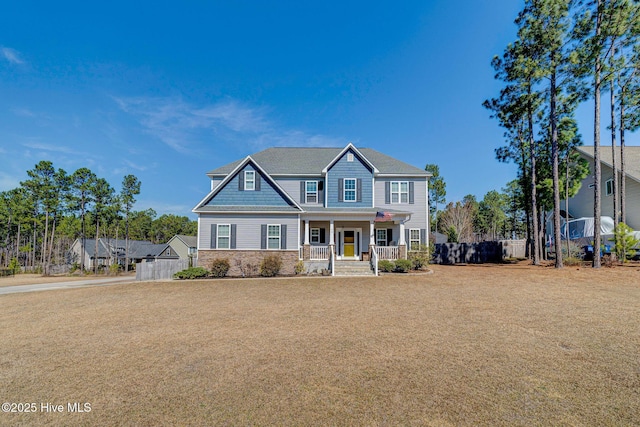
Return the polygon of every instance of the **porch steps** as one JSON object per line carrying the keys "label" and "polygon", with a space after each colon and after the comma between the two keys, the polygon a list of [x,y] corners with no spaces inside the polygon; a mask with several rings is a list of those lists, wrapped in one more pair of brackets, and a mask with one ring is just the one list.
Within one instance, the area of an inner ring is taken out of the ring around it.
{"label": "porch steps", "polygon": [[335,272],[335,276],[374,276],[374,272],[370,269],[370,263],[367,261],[336,261],[334,272]]}

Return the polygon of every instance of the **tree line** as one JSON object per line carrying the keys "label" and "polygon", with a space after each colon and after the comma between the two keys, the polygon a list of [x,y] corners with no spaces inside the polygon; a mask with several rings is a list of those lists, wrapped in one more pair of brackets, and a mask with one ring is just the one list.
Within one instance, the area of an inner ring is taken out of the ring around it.
{"label": "tree line", "polygon": [[[576,194],[583,179],[590,173],[594,176],[594,248],[601,246],[600,226],[601,210],[601,94],[609,92],[611,106],[608,126],[610,130],[614,175],[614,217],[616,224],[626,221],[624,133],[640,128],[640,2],[632,0],[527,0],[515,22],[518,28],[517,39],[508,45],[501,56],[496,56],[492,62],[497,77],[505,84],[498,97],[483,102],[504,129],[506,145],[496,150],[497,160],[517,163],[519,171],[517,181],[525,200],[526,230],[531,258],[534,264],[539,264],[544,246],[544,212],[553,211],[553,240],[559,247],[561,222],[560,201]],[[589,99],[594,105],[594,122],[593,135],[594,159],[591,172],[588,164],[577,155],[575,147],[583,144],[575,117],[576,107]],[[555,267],[563,267],[562,251],[556,246]],[[596,268],[601,266],[600,251],[595,250],[593,264]],[[616,164],[616,157],[621,159],[620,165]]]}
{"label": "tree line", "polygon": [[187,216],[165,215],[158,217],[154,210],[135,211],[136,196],[140,194],[141,182],[133,175],[124,176],[119,192],[113,188],[106,179],[99,177],[88,168],[81,168],[69,175],[64,169],[56,169],[51,161],[42,160],[27,172],[28,179],[21,182],[19,187],[0,193],[0,266],[7,267],[12,262],[14,267],[18,266],[48,274],[52,265],[68,264],[71,244],[77,239],[91,238],[96,240],[96,247],[98,238],[108,238],[128,240],[146,240],[156,243],[165,243],[176,234],[196,235],[198,222],[189,220]]}
{"label": "tree line", "polygon": [[[450,202],[446,204],[446,183],[436,164],[427,164],[425,170],[431,173],[429,188],[430,214],[432,228],[445,236],[447,242],[475,242],[487,240],[516,239],[523,238],[526,234],[526,223],[525,200],[521,187],[518,180],[511,181],[500,191],[492,190],[486,193],[482,200],[478,201],[476,196],[470,194],[465,196],[462,201]],[[436,237],[434,243],[445,243]],[[440,204],[444,205],[442,210],[437,209]]]}

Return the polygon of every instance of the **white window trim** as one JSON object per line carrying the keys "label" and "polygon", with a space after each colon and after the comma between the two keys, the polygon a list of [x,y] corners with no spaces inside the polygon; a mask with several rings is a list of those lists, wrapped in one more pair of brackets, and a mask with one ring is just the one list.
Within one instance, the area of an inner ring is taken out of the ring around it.
{"label": "white window trim", "polygon": [[[216,237],[216,249],[230,249],[231,239],[231,225],[229,224],[217,224]],[[220,238],[227,238],[228,240],[228,246],[226,247],[221,247],[220,242]],[[228,227],[228,235],[222,235],[220,231],[221,227]]]}
{"label": "white window trim", "polygon": [[[244,171],[244,190],[247,191],[254,191],[255,189],[255,171]],[[248,179],[248,175],[252,175],[252,179]],[[252,184],[250,188],[249,186],[249,182]]]}
{"label": "white window trim", "polygon": [[[310,242],[318,244],[321,243],[320,240],[320,228],[315,228],[315,227],[310,229]],[[314,236],[314,232],[317,232],[317,234],[318,235]],[[316,240],[313,239],[316,237]]]}
{"label": "white window trim", "polygon": [[[316,200],[315,202],[311,202],[311,203],[315,203],[317,204],[319,199],[318,198],[318,185],[319,187],[318,181],[305,181],[305,203],[310,203],[308,200],[308,196],[311,194],[315,194]],[[309,192],[308,189],[307,184],[309,183],[315,183],[316,185],[316,191],[314,192]]]}
{"label": "white window trim", "polygon": [[611,196],[613,193],[613,179],[607,179],[609,180],[605,181],[605,195],[607,196]]}
{"label": "white window trim", "polygon": [[[357,179],[355,178],[344,178],[343,185],[343,201],[345,202],[352,203],[357,201]],[[347,189],[347,181],[353,181],[354,185],[354,189]],[[352,190],[353,192],[353,200],[351,200],[347,199],[347,191],[351,192]]]}
{"label": "white window trim", "polygon": [[[422,244],[421,239],[421,234],[420,229],[412,228],[410,229],[409,230],[409,243],[408,241],[409,246],[409,250],[418,250],[416,249],[412,249],[412,242],[417,242],[418,249],[421,244]],[[412,236],[414,231],[418,232],[417,233],[418,238],[413,240]]]}
{"label": "white window trim", "polygon": [[[282,234],[281,224],[269,224],[267,225],[266,248],[268,250],[280,250],[281,248],[281,232]],[[276,236],[270,236],[269,231],[271,227],[277,227],[278,231],[278,235]],[[277,247],[271,249],[269,243],[271,239],[276,239],[276,237],[278,242]]]}
{"label": "white window trim", "polygon": [[[379,246],[387,246],[387,237],[388,239],[387,233],[387,229],[386,229],[378,228],[380,229],[376,229],[376,233],[375,237],[376,245]],[[378,232],[384,232],[384,243],[383,245],[379,245],[379,243],[378,242],[383,239],[379,239],[378,237]]]}
{"label": "white window trim", "polygon": [[[409,204],[409,181],[391,181],[390,188],[390,200],[391,204]],[[406,201],[402,202],[402,195],[406,193]],[[397,191],[393,191],[394,184],[397,184],[398,189]],[[402,184],[406,184],[406,191],[402,191]],[[397,194],[397,201],[394,202],[394,197],[393,199],[394,194]]]}

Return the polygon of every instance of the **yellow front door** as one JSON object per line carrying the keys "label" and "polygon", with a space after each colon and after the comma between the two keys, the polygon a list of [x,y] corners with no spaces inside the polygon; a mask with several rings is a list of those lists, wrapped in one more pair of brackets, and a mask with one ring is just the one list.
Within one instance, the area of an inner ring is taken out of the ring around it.
{"label": "yellow front door", "polygon": [[344,256],[347,257],[353,257],[355,254],[355,232],[353,231],[345,231],[344,234]]}

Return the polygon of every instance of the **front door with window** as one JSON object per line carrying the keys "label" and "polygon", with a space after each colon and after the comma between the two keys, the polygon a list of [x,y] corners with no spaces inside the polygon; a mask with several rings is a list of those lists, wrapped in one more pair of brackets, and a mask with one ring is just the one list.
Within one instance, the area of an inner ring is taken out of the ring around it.
{"label": "front door with window", "polygon": [[339,229],[338,232],[339,247],[337,253],[338,259],[349,260],[359,260],[360,243],[359,241],[362,235],[361,229]]}

